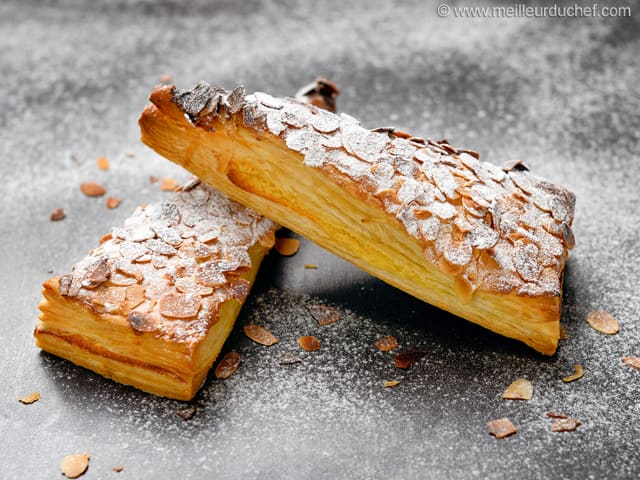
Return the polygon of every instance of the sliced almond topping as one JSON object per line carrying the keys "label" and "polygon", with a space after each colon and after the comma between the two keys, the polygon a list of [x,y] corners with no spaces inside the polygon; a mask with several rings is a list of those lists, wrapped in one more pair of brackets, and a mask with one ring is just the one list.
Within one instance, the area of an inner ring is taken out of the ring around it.
{"label": "sliced almond topping", "polygon": [[62,220],[67,216],[62,208],[57,208],[51,212],[50,216],[50,220],[53,221],[58,221]]}
{"label": "sliced almond topping", "polygon": [[41,397],[39,392],[35,391],[23,397],[19,398],[19,401],[24,404],[32,404],[38,401]]}
{"label": "sliced almond topping", "polygon": [[270,346],[278,343],[278,339],[266,329],[258,325],[250,324],[243,327],[245,335],[255,342],[266,346]]}
{"label": "sliced almond topping", "polygon": [[80,187],[81,191],[87,196],[96,197],[104,195],[106,192],[105,188],[101,185],[97,183],[93,182],[83,182]]}
{"label": "sliced almond topping", "polygon": [[197,412],[197,408],[194,406],[192,406],[185,409],[178,410],[176,413],[179,416],[184,420],[187,421],[193,418]]}
{"label": "sliced almond topping", "polygon": [[488,430],[489,434],[493,435],[497,439],[503,439],[517,432],[516,428],[510,420],[505,417],[488,422]]}
{"label": "sliced almond topping", "polygon": [[622,362],[629,366],[630,366],[638,370],[640,370],[640,357],[634,356],[624,356],[626,357],[622,357]]}
{"label": "sliced almond topping", "polygon": [[276,239],[275,244],[275,248],[278,253],[283,256],[292,256],[298,252],[300,245],[300,241],[295,238],[288,238],[280,237]]}
{"label": "sliced almond topping", "polygon": [[308,263],[304,264],[304,268],[307,269],[318,269],[318,265],[317,264],[313,264]]}
{"label": "sliced almond topping", "polygon": [[303,350],[311,352],[319,350],[321,345],[319,340],[314,336],[309,335],[307,336],[302,336],[298,338],[298,342],[300,346]]}
{"label": "sliced almond topping", "polygon": [[565,432],[576,431],[577,427],[581,425],[581,421],[577,419],[573,418],[555,418],[552,423],[551,430],[554,432]]}
{"label": "sliced almond topping", "polygon": [[325,326],[336,322],[341,319],[341,314],[336,308],[322,304],[307,304],[307,309],[313,318],[317,321],[320,326]]}
{"label": "sliced almond topping", "polygon": [[509,387],[503,392],[502,398],[506,399],[515,400],[530,400],[533,395],[533,385],[529,380],[525,379],[517,379],[509,385]]}
{"label": "sliced almond topping", "polygon": [[175,191],[178,187],[179,186],[178,182],[174,179],[170,177],[163,177],[160,182],[160,189],[163,191]]}
{"label": "sliced almond topping", "polygon": [[616,319],[611,315],[607,312],[602,310],[596,310],[589,313],[586,320],[589,325],[594,329],[602,333],[610,335],[618,333],[619,329],[619,325]]}
{"label": "sliced almond topping", "polygon": [[408,350],[397,354],[394,358],[394,362],[396,367],[402,369],[407,369],[413,364],[417,361],[426,356],[427,352],[422,350]]}
{"label": "sliced almond topping", "polygon": [[108,209],[113,209],[117,208],[120,204],[121,203],[121,199],[117,197],[108,197],[106,201],[106,205]]}
{"label": "sliced almond topping", "polygon": [[181,319],[192,318],[196,316],[201,304],[201,300],[199,296],[194,294],[187,294],[169,293],[160,298],[159,305],[160,313],[167,317],[177,318]]}
{"label": "sliced almond topping", "polygon": [[236,352],[232,351],[227,353],[218,364],[215,370],[215,374],[216,378],[221,379],[227,379],[237,371],[241,364],[241,356]]}
{"label": "sliced almond topping", "polygon": [[97,157],[96,163],[98,168],[102,170],[108,170],[110,166],[109,158],[102,156],[98,158]]}
{"label": "sliced almond topping", "polygon": [[135,284],[127,287],[125,296],[128,310],[132,310],[146,300],[145,299],[145,288],[141,285]]}
{"label": "sliced almond topping", "polygon": [[63,458],[60,464],[61,472],[68,478],[76,479],[85,473],[89,465],[90,456],[87,452],[82,454],[78,454],[68,455]]}
{"label": "sliced almond topping", "polygon": [[397,380],[386,380],[388,381],[384,381],[383,386],[386,388],[390,388],[398,386],[401,382]]}
{"label": "sliced almond topping", "polygon": [[386,336],[381,338],[374,344],[380,351],[387,352],[391,351],[399,347],[399,345],[396,337],[392,336]]}
{"label": "sliced almond topping", "polygon": [[563,382],[567,383],[575,381],[583,377],[584,373],[583,366],[580,364],[576,364],[575,366],[574,364],[575,373],[571,375],[562,378]]}

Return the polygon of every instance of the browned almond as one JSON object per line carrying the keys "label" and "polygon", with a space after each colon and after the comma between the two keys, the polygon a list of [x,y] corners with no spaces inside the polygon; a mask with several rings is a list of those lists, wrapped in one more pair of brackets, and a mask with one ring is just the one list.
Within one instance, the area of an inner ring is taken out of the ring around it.
{"label": "browned almond", "polygon": [[194,406],[192,406],[185,409],[178,410],[176,413],[179,416],[184,420],[187,421],[193,418],[197,412],[197,408]]}
{"label": "browned almond", "polygon": [[503,439],[517,432],[516,428],[510,420],[505,417],[488,422],[488,430],[489,434],[493,435],[497,439]]}
{"label": "browned almond", "polygon": [[109,158],[102,156],[96,160],[97,167],[102,170],[108,170],[110,166]]}
{"label": "browned almond", "polygon": [[397,380],[386,380],[388,381],[384,381],[383,386],[386,388],[392,388],[398,386],[401,382]]}
{"label": "browned almond", "polygon": [[175,191],[178,187],[179,186],[178,182],[174,179],[170,177],[163,177],[160,182],[160,189],[163,191]]}
{"label": "browned almond", "polygon": [[114,209],[118,207],[121,202],[121,199],[117,197],[108,197],[106,201],[106,207],[110,209]]}
{"label": "browned almond", "polygon": [[83,182],[80,187],[81,191],[87,196],[96,197],[104,195],[106,192],[105,188],[101,185],[95,182]]}
{"label": "browned almond", "polygon": [[610,335],[618,333],[619,329],[619,325],[616,319],[606,311],[600,310],[593,310],[587,316],[586,321],[592,328],[602,333]]}
{"label": "browned almond", "polygon": [[413,364],[417,361],[426,356],[427,352],[422,350],[408,350],[397,354],[394,358],[394,362],[396,367],[402,369],[407,369]]}
{"label": "browned almond", "polygon": [[85,473],[89,465],[90,456],[87,452],[82,454],[74,454],[65,456],[60,463],[61,472],[68,478],[76,479]]}
{"label": "browned almond", "polygon": [[113,471],[117,473],[119,473],[123,471],[124,470],[124,466],[120,465],[117,466],[112,468]]}
{"label": "browned almond", "polygon": [[530,400],[533,395],[533,385],[529,380],[525,379],[517,379],[509,385],[509,386],[503,393],[502,398],[506,399],[515,400]]}
{"label": "browned almond", "polygon": [[399,344],[395,336],[385,336],[376,341],[374,345],[381,351],[388,352],[398,348]]}
{"label": "browned almond", "polygon": [[336,308],[322,304],[308,304],[307,309],[313,318],[317,321],[320,326],[325,326],[336,322],[341,319],[341,314]]}
{"label": "browned almond", "polygon": [[19,401],[24,404],[32,404],[38,401],[41,397],[39,392],[35,391],[23,397],[19,398]]}
{"label": "browned almond", "polygon": [[319,350],[321,345],[319,340],[314,336],[308,335],[306,336],[302,336],[298,338],[298,342],[300,346],[303,350],[311,352]]}
{"label": "browned almond", "polygon": [[581,425],[581,421],[577,419],[573,418],[555,418],[552,423],[551,430],[554,432],[565,432],[576,431],[577,427]]}
{"label": "browned almond", "polygon": [[573,366],[575,371],[574,374],[562,378],[563,382],[567,383],[575,381],[583,377],[584,373],[584,370],[582,365],[581,364],[577,364]]}
{"label": "browned almond", "polygon": [[237,371],[241,364],[241,357],[236,351],[232,351],[227,353],[218,364],[214,372],[217,379],[227,379]]}
{"label": "browned almond", "polygon": [[62,220],[67,216],[62,208],[57,208],[51,212],[50,216],[50,220],[53,221],[58,221]]}
{"label": "browned almond", "polygon": [[640,357],[634,356],[625,356],[623,357],[622,358],[622,362],[629,366],[630,366],[638,370],[640,370]]}
{"label": "browned almond", "polygon": [[255,342],[266,346],[270,346],[278,343],[278,339],[270,332],[265,328],[255,324],[250,324],[243,327],[245,335]]}

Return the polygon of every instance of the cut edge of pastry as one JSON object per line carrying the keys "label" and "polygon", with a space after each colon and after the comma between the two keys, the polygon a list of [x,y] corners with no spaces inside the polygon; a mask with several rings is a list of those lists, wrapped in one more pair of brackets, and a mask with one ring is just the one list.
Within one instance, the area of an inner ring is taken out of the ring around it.
{"label": "cut edge of pastry", "polygon": [[[189,170],[205,182],[226,193],[231,198],[265,215],[390,284],[429,303],[505,336],[521,341],[544,354],[553,355],[558,344],[564,262],[571,246],[569,239],[563,244],[562,255],[550,270],[551,286],[541,293],[529,294],[500,286],[489,288],[478,288],[462,275],[457,267],[443,258],[437,263],[425,255],[425,244],[409,233],[397,216],[391,215],[356,182],[351,182],[331,163],[315,169],[305,164],[305,155],[288,147],[288,138],[276,134],[269,126],[270,118],[251,118],[256,101],[253,97],[249,103],[242,88],[231,91],[200,84],[190,92],[178,91],[172,86],[155,88],[139,120],[142,132],[142,141],[162,155]],[[561,197],[567,218],[558,228],[565,228],[560,234],[572,237],[570,229],[575,199],[569,192],[546,182],[549,189],[555,188]],[[482,267],[500,276],[500,267],[494,258],[487,258]],[[278,99],[260,94],[278,114],[278,106],[293,101]],[[491,256],[482,251],[474,251],[478,261]],[[458,155],[444,152],[459,161]]]}

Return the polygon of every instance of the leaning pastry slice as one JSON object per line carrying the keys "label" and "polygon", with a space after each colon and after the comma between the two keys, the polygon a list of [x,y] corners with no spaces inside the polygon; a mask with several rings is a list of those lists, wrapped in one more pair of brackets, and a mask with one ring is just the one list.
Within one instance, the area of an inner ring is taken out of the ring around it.
{"label": "leaning pastry slice", "polygon": [[564,265],[574,240],[571,229],[575,198],[570,191],[531,175],[521,163],[502,168],[478,161],[476,152],[456,150],[445,142],[426,141],[391,129],[366,130],[348,114],[336,115],[290,99],[275,98],[262,92],[247,96],[241,86],[231,91],[201,83],[188,92],[169,86],[155,88],[140,120],[143,142],[235,199],[295,231],[385,281],[425,301],[503,335],[520,340],[542,353],[553,354],[558,342]]}
{"label": "leaning pastry slice", "polygon": [[188,401],[197,393],[230,332],[259,268],[262,258],[274,243],[275,223],[230,200],[220,193],[195,181],[167,201],[139,207],[121,228],[116,228],[84,259],[75,265],[69,274],[47,280],[44,284],[44,298],[39,306],[41,313],[35,330],[36,344],[44,350],[117,381],[157,395]]}

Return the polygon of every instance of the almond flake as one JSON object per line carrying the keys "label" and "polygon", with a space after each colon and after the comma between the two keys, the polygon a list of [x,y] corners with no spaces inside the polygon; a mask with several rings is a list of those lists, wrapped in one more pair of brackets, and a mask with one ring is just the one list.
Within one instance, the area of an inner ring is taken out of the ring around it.
{"label": "almond flake", "polygon": [[427,355],[427,352],[422,350],[408,350],[397,354],[394,358],[394,362],[396,367],[402,369],[407,369],[414,363],[422,358]]}
{"label": "almond flake", "polygon": [[304,264],[304,268],[307,269],[318,269],[318,265],[317,264],[313,264],[308,263]]}
{"label": "almond flake", "polygon": [[96,160],[97,167],[102,170],[108,170],[110,166],[109,158],[102,156]]}
{"label": "almond flake", "polygon": [[399,346],[397,339],[393,336],[386,336],[381,338],[374,344],[380,351],[387,352],[391,351],[395,349]]}
{"label": "almond flake", "polygon": [[92,197],[96,197],[104,195],[106,192],[105,188],[99,184],[94,182],[83,182],[80,187],[81,191],[87,196]]}
{"label": "almond flake", "polygon": [[606,311],[600,310],[596,310],[589,313],[586,320],[589,325],[594,329],[602,333],[610,335],[618,333],[619,329],[619,325],[616,319]]}
{"label": "almond flake", "polygon": [[41,397],[39,392],[35,391],[26,396],[19,398],[19,401],[24,404],[32,404],[38,401]]}
{"label": "almond flake", "polygon": [[384,381],[383,386],[386,388],[390,388],[398,386],[401,382],[397,380],[386,380],[388,381]]}
{"label": "almond flake", "polygon": [[85,473],[89,465],[90,456],[87,452],[83,454],[78,454],[68,455],[64,457],[60,464],[61,472],[68,478],[76,479]]}
{"label": "almond flake", "polygon": [[640,357],[634,356],[624,356],[626,357],[622,357],[622,362],[629,366],[638,370],[640,370]]}
{"label": "almond flake", "polygon": [[278,363],[281,365],[288,365],[292,364],[301,363],[302,361],[301,357],[296,353],[295,352],[287,351],[289,352],[284,352],[279,358]]}
{"label": "almond flake", "polygon": [[172,82],[173,79],[171,75],[167,74],[162,74],[164,75],[160,75],[159,79],[160,83],[167,84],[171,82]]}
{"label": "almond flake", "polygon": [[562,378],[563,382],[567,383],[575,381],[583,377],[584,373],[583,366],[580,364],[576,364],[575,366],[574,364],[575,373],[571,375]]}
{"label": "almond flake", "polygon": [[568,418],[568,416],[561,413],[550,411],[551,412],[547,412],[546,415],[547,417],[557,419],[557,418],[564,419]]}
{"label": "almond flake", "polygon": [[114,473],[119,473],[123,471],[124,470],[124,466],[120,465],[117,466],[112,468],[112,471],[116,472]]}
{"label": "almond flake", "polygon": [[197,408],[194,406],[192,406],[185,409],[178,410],[176,413],[179,416],[184,420],[187,421],[193,418],[197,412]]}
{"label": "almond flake", "polygon": [[300,245],[300,240],[293,238],[288,238],[280,237],[276,239],[275,244],[275,248],[278,253],[283,256],[292,256],[298,252]]}
{"label": "almond flake", "polygon": [[321,345],[319,340],[314,336],[309,335],[307,336],[302,336],[298,338],[298,342],[300,346],[303,350],[311,352],[319,350]]}
{"label": "almond flake", "polygon": [[67,216],[62,208],[57,208],[51,212],[50,216],[50,220],[53,221],[58,221],[62,220]]}
{"label": "almond flake", "polygon": [[163,191],[175,191],[178,187],[179,186],[178,182],[174,179],[170,177],[163,177],[160,182],[160,189]]}
{"label": "almond flake", "polygon": [[529,380],[525,379],[517,379],[509,385],[502,395],[502,399],[519,400],[530,400],[533,395],[533,385]]}
{"label": "almond flake", "polygon": [[560,324],[559,333],[559,340],[567,340],[569,337],[569,335],[565,328],[561,325]]}
{"label": "almond flake", "polygon": [[227,353],[218,364],[214,372],[217,379],[227,379],[237,371],[240,366],[241,362],[241,356],[236,352],[232,351]]}
{"label": "almond flake", "polygon": [[555,418],[552,423],[551,430],[554,432],[565,432],[576,431],[577,427],[581,425],[581,421],[577,419],[573,418]]}
{"label": "almond flake", "polygon": [[488,422],[488,428],[489,434],[493,435],[497,439],[503,439],[517,432],[516,428],[510,420],[505,417],[505,418],[498,419]]}
{"label": "almond flake", "polygon": [[121,199],[117,197],[108,197],[106,201],[106,205],[108,209],[113,209],[117,208],[120,204],[121,203]]}
{"label": "almond flake", "polygon": [[160,298],[159,305],[160,313],[167,317],[183,319],[196,317],[201,304],[201,300],[199,296],[194,294],[185,294],[169,293]]}
{"label": "almond flake", "polygon": [[250,324],[243,327],[245,335],[255,342],[266,346],[270,346],[278,343],[278,339],[266,329],[258,325]]}
{"label": "almond flake", "polygon": [[329,306],[321,304],[307,304],[307,309],[313,318],[317,321],[320,326],[325,326],[336,322],[341,319],[341,314],[336,308]]}

